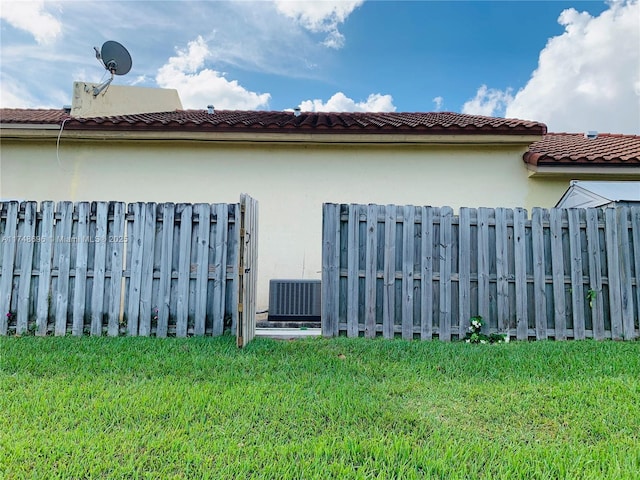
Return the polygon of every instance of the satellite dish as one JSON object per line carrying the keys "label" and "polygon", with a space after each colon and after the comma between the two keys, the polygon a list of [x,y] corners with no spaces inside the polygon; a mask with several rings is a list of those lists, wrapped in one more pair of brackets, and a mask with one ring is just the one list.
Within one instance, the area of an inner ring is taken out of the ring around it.
{"label": "satellite dish", "polygon": [[101,48],[101,59],[106,69],[116,75],[124,75],[128,73],[132,66],[132,60],[130,55],[126,48],[119,43],[114,41],[106,41]]}
{"label": "satellite dish", "polygon": [[99,51],[97,47],[94,47],[96,57],[104,67],[111,74],[111,78],[99,85],[93,88],[93,96],[95,97],[108,87],[113,80],[114,75],[125,75],[131,70],[132,64],[131,56],[125,47],[116,41],[106,41]]}

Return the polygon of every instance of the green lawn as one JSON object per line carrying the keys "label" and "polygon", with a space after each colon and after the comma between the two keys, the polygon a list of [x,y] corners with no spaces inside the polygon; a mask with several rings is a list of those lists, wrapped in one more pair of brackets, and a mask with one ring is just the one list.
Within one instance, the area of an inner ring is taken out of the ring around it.
{"label": "green lawn", "polygon": [[212,478],[326,479],[331,478],[416,478],[637,479],[640,471],[640,342],[540,342],[491,345],[351,339],[307,339],[288,343],[258,338],[244,350],[236,350],[233,337],[198,339],[1,337],[0,342],[0,478]]}

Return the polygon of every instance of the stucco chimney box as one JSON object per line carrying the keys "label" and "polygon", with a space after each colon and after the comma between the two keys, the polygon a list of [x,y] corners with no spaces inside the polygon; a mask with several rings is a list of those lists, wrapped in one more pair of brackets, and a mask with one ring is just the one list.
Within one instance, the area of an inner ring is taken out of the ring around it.
{"label": "stucco chimney box", "polygon": [[97,84],[82,82],[74,82],[71,112],[71,117],[83,118],[165,112],[180,110],[183,108],[177,90],[155,88],[111,85],[97,96],[93,97],[93,89]]}

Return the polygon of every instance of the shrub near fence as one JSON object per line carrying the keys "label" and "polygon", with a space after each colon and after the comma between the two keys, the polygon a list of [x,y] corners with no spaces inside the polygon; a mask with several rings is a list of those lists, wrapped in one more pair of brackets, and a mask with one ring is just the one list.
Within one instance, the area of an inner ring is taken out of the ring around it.
{"label": "shrub near fence", "polygon": [[57,209],[53,202],[42,202],[38,211],[36,202],[2,202],[0,214],[0,335],[32,331],[38,335],[53,334],[132,335],[221,335],[225,328],[234,328],[237,320],[239,225],[236,221],[239,204],[172,204],[105,202],[58,202]]}
{"label": "shrub near fence", "polygon": [[433,207],[325,204],[323,208],[323,297],[322,326],[325,337],[339,334],[394,337],[450,340],[465,337],[471,316],[483,316],[487,332],[500,332],[519,339],[632,339],[640,336],[638,320],[640,305],[640,208],[594,209],[533,209],[529,219],[524,209],[461,208],[457,216],[450,207]]}

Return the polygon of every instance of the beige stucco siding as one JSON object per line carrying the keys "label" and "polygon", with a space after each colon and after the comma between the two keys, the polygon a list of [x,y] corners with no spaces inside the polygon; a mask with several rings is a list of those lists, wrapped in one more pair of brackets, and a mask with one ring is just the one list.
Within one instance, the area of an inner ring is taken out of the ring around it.
{"label": "beige stucco siding", "polygon": [[48,200],[104,200],[174,202],[237,202],[242,191],[249,194],[260,201],[260,235],[258,309],[266,309],[268,301],[268,280],[274,278],[319,278],[321,266],[321,211],[323,202],[398,204],[507,207],[552,207],[567,188],[569,179],[541,180],[530,178],[522,159],[525,146],[364,146],[350,147],[307,145],[287,146],[271,144],[249,145],[226,145],[218,144],[123,142],[106,141],[98,143],[66,142],[62,140],[57,160],[54,141],[30,144],[2,141],[0,192],[1,199]]}

